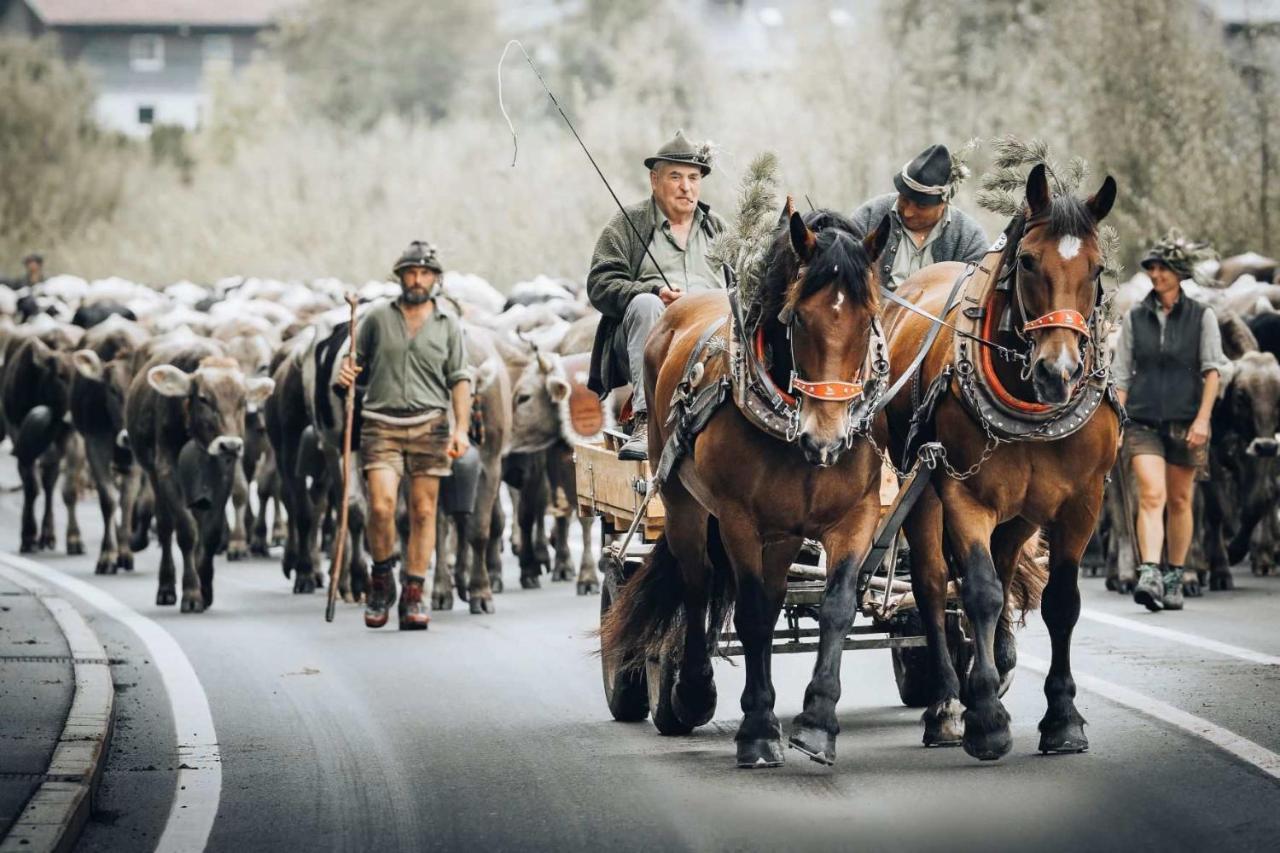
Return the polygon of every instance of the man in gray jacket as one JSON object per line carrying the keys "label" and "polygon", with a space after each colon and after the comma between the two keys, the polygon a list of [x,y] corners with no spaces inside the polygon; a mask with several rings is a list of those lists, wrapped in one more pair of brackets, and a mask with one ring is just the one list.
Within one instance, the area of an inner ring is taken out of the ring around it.
{"label": "man in gray jacket", "polygon": [[878,196],[865,203],[852,214],[852,221],[867,234],[877,227],[887,213],[891,219],[891,232],[879,261],[881,279],[889,289],[895,289],[911,274],[930,264],[947,261],[971,262],[980,259],[990,246],[985,233],[976,221],[949,203],[956,189],[952,181],[951,155],[945,145],[937,144],[929,147],[902,168],[893,178],[897,192]]}
{"label": "man in gray jacket", "polygon": [[633,384],[632,407],[635,417],[631,436],[618,453],[620,459],[647,459],[647,405],[643,385],[644,346],[649,334],[664,308],[688,292],[724,286],[720,272],[707,258],[708,249],[727,224],[700,199],[701,180],[712,171],[708,145],[695,146],[679,130],[673,139],[644,161],[649,170],[652,196],[615,214],[598,238],[586,284],[591,304],[602,313],[593,348],[588,387],[602,396],[621,385]]}

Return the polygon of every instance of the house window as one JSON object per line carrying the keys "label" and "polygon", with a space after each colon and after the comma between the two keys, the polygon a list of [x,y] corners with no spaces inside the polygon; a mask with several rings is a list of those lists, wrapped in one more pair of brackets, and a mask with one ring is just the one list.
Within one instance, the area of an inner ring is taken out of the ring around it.
{"label": "house window", "polygon": [[154,107],[149,105],[138,106],[138,124],[151,125],[154,123]]}
{"label": "house window", "polygon": [[234,57],[233,43],[230,35],[224,34],[210,34],[203,37],[203,59],[206,64],[219,64],[228,65],[232,64]]}
{"label": "house window", "polygon": [[164,43],[163,36],[156,34],[139,34],[132,37],[130,41],[130,64],[133,71],[152,72],[163,70],[164,66]]}

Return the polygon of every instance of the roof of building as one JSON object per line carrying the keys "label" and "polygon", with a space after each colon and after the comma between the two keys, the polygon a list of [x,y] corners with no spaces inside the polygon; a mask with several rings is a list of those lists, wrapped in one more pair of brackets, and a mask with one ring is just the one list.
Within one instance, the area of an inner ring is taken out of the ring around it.
{"label": "roof of building", "polygon": [[27,4],[46,26],[54,27],[93,26],[203,26],[262,27],[271,24],[286,7],[296,4],[299,0],[177,0],[26,0]]}

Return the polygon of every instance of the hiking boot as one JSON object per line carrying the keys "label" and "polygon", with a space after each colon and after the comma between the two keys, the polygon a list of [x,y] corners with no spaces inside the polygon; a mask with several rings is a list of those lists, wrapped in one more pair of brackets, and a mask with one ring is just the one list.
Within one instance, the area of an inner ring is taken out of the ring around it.
{"label": "hiking boot", "polygon": [[424,578],[405,575],[398,604],[399,624],[399,630],[426,630],[430,621],[429,608],[423,597]]}
{"label": "hiking boot", "polygon": [[397,559],[393,557],[385,561],[374,563],[371,570],[364,619],[367,628],[381,628],[387,623],[390,609],[396,598],[396,587],[393,572]]}
{"label": "hiking boot", "polygon": [[1184,595],[1182,587],[1182,579],[1183,571],[1180,566],[1163,572],[1162,577],[1164,589],[1163,606],[1164,610],[1182,610],[1184,605]]}
{"label": "hiking boot", "polygon": [[1141,604],[1154,612],[1163,609],[1165,593],[1163,577],[1157,565],[1150,563],[1145,563],[1140,566],[1140,575],[1133,594],[1135,602]]}
{"label": "hiking boot", "polygon": [[647,413],[640,412],[635,414],[633,430],[629,439],[620,449],[617,455],[618,460],[629,460],[644,461],[648,459],[647,418]]}

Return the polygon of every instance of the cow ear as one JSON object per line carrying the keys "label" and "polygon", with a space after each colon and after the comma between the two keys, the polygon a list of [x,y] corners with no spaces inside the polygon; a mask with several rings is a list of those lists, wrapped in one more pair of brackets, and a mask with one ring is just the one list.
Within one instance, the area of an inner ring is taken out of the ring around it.
{"label": "cow ear", "polygon": [[490,387],[497,378],[498,373],[501,368],[501,361],[496,357],[489,357],[477,369],[474,383],[475,393],[482,393]]}
{"label": "cow ear", "polygon": [[553,375],[547,378],[546,383],[547,390],[550,397],[553,402],[558,404],[564,400],[569,396],[571,389],[570,383],[561,377]]}
{"label": "cow ear", "polygon": [[275,384],[273,379],[266,377],[255,377],[246,381],[246,402],[251,409],[255,409],[265,403],[274,390]]}
{"label": "cow ear", "polygon": [[157,365],[149,370],[147,376],[148,383],[155,391],[163,396],[176,398],[185,397],[191,392],[192,376],[172,365]]}
{"label": "cow ear", "polygon": [[104,374],[104,366],[97,353],[89,349],[82,349],[72,353],[72,362],[77,372],[86,379],[96,381],[102,381]]}

